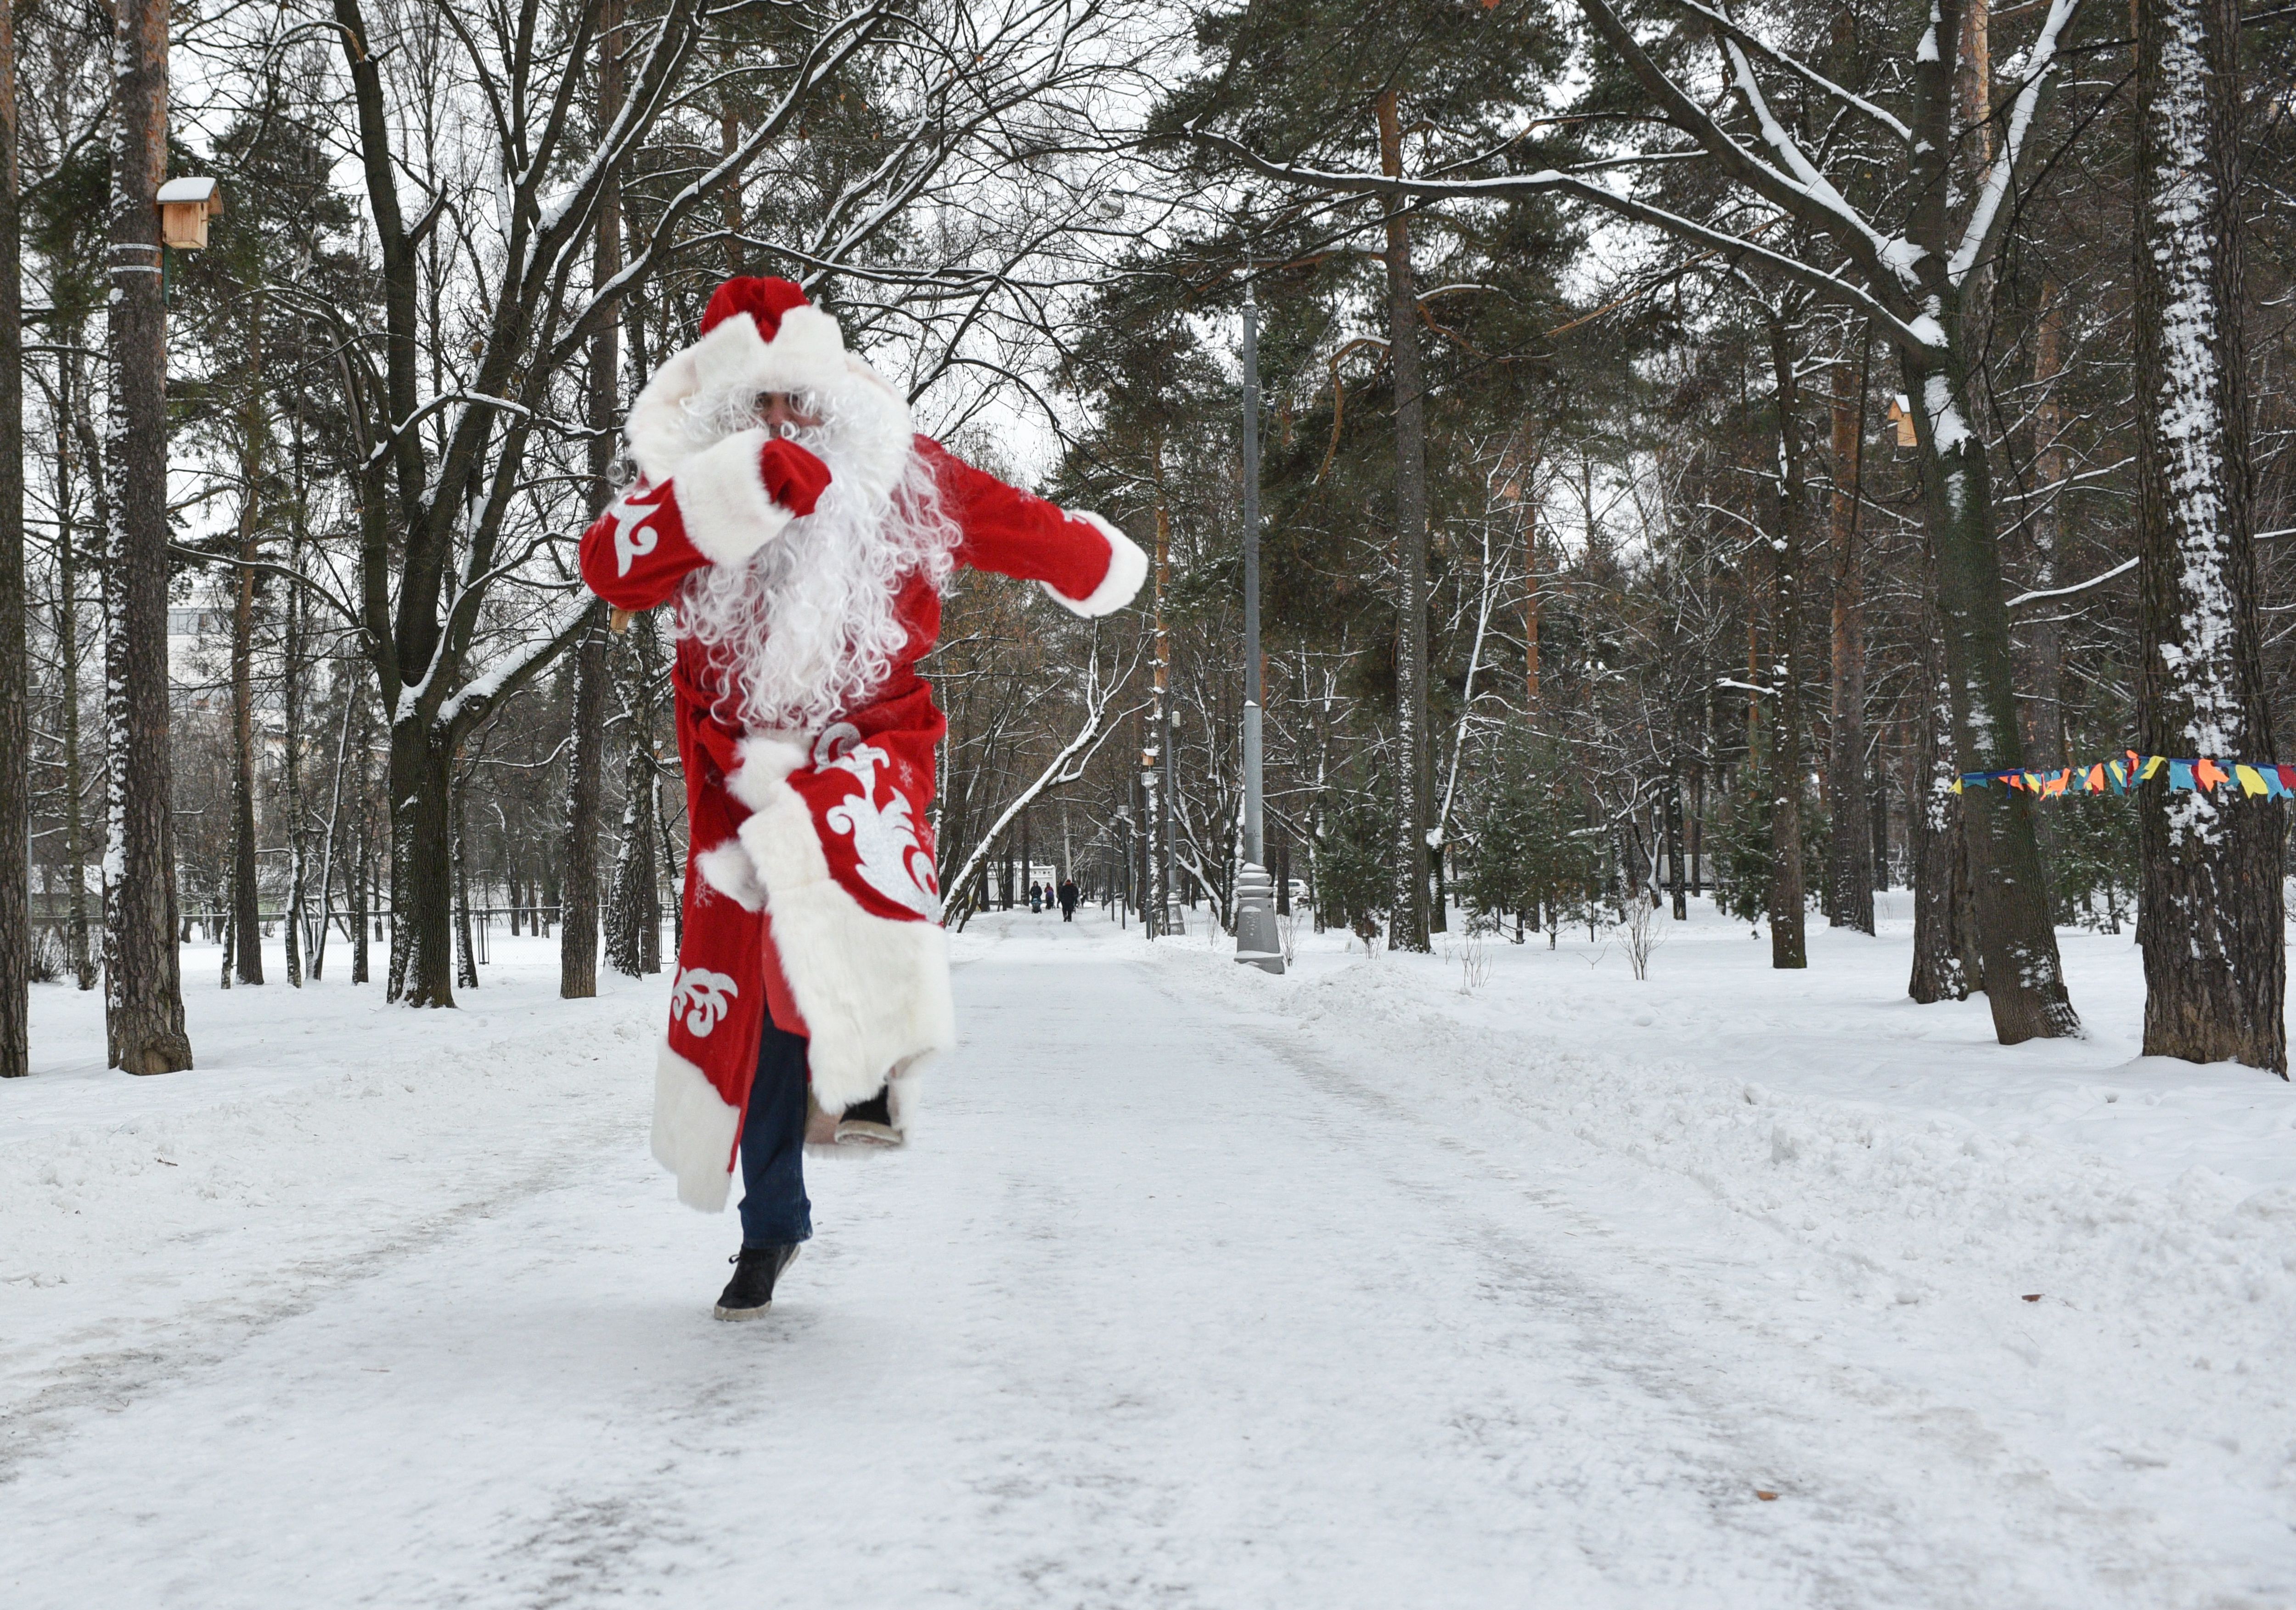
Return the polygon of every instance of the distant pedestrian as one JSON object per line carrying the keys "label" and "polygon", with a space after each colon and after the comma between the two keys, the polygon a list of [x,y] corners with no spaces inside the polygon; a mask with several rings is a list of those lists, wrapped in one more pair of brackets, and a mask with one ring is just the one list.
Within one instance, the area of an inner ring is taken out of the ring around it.
{"label": "distant pedestrian", "polygon": [[1079,891],[1072,879],[1064,879],[1058,887],[1057,896],[1064,922],[1072,922],[1075,910],[1079,901]]}
{"label": "distant pedestrian", "polygon": [[1029,891],[1029,908],[1032,913],[1040,913],[1044,908],[1044,892],[1042,885],[1032,882]]}

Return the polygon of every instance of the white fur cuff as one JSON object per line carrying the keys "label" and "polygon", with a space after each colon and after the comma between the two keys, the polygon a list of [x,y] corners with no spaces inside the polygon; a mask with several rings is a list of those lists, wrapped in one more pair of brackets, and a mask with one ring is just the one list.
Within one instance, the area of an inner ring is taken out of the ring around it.
{"label": "white fur cuff", "polygon": [[1148,560],[1144,551],[1118,528],[1096,513],[1085,511],[1064,511],[1069,518],[1086,523],[1106,539],[1110,547],[1109,565],[1103,578],[1092,592],[1081,600],[1070,598],[1047,583],[1042,584],[1046,592],[1068,610],[1084,619],[1108,614],[1127,605],[1137,594],[1146,576]]}
{"label": "white fur cuff", "polygon": [[679,1201],[700,1211],[716,1212],[723,1210],[729,1194],[734,1156],[742,1118],[740,1110],[725,1103],[701,1068],[664,1045],[659,1055],[651,1144],[653,1158],[676,1176]]}
{"label": "white fur cuff", "polygon": [[714,564],[727,565],[743,563],[763,545],[780,534],[794,516],[767,496],[760,472],[760,454],[768,439],[762,428],[740,431],[687,458],[676,470],[674,481],[678,508],[689,542]]}
{"label": "white fur cuff", "polygon": [[716,891],[729,898],[749,912],[763,910],[766,895],[746,849],[735,839],[729,838],[713,848],[695,854],[695,867],[704,883]]}

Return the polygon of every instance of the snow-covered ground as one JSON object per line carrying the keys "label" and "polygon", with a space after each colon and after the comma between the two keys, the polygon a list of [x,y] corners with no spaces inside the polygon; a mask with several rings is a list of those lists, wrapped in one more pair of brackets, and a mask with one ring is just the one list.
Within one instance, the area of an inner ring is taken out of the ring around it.
{"label": "snow-covered ground", "polygon": [[36,1076],[0,1088],[0,1604],[296,1606],[743,1602],[797,1606],[2284,1606],[2296,1603],[2296,1428],[2285,1353],[2296,1333],[2296,1097],[2278,1080],[2135,1056],[2142,984],[2127,938],[2063,936],[2085,1041],[1996,1047],[1981,1002],[1915,1008],[1902,998],[1906,939],[1814,932],[1808,973],[1771,973],[1766,946],[1702,909],[1634,980],[1617,945],[1449,941],[1435,957],[1376,957],[1306,933],[1290,976],[1239,968],[1201,937],[1150,946],[1101,919],[991,916],[955,939],[964,1047],[935,1074],[926,1126],[907,1153],[811,1170],[819,1231],[767,1321],[727,1327],[708,1318],[737,1229],[682,1210],[644,1151],[660,978],[562,1003],[548,944],[506,941],[459,1013],[405,1013],[343,983],[217,992],[212,950],[186,952],[197,1072],[142,1081],[102,1071],[94,997],[36,990]]}

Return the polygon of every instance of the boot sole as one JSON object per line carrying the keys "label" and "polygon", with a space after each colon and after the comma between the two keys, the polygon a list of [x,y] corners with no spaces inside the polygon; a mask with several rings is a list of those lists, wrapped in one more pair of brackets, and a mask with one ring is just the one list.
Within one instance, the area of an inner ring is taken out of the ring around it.
{"label": "boot sole", "polygon": [[[721,1303],[713,1305],[714,1318],[723,1321],[739,1321],[751,1319],[766,1315],[771,1310],[773,1298],[769,1295],[764,1302],[753,1308],[728,1308]],[[801,1247],[793,1247],[776,1275],[776,1282],[796,1261]]]}
{"label": "boot sole", "polygon": [[902,1146],[905,1143],[905,1132],[890,1125],[867,1120],[840,1120],[836,1129],[834,1144],[842,1146],[876,1147],[888,1149]]}

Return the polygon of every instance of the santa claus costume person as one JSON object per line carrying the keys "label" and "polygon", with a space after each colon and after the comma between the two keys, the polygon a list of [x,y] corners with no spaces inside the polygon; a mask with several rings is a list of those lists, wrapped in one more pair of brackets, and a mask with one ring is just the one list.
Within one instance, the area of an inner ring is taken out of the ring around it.
{"label": "santa claus costume person", "polygon": [[945,720],[914,666],[938,639],[941,590],[958,564],[1032,580],[1079,616],[1104,614],[1130,602],[1146,572],[1140,548],[1098,515],[1065,512],[972,468],[914,430],[905,400],[844,346],[838,324],[784,279],[734,278],[709,300],[696,342],[662,366],[633,406],[625,433],[638,478],[584,535],[581,571],[594,594],[623,611],[676,605],[676,722],[689,801],[683,938],[657,1074],[651,1147],[690,1206],[722,1211],[737,1158],[742,1171],[742,1247],[715,1313],[737,1319],[765,1312],[778,1277],[812,1230],[801,1167],[806,1144],[899,1144],[910,1125],[921,1067],[954,1044],[954,1017],[928,809]]}

